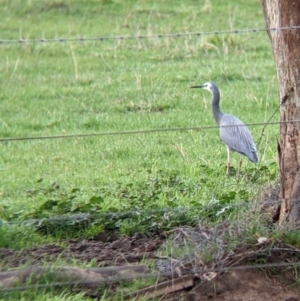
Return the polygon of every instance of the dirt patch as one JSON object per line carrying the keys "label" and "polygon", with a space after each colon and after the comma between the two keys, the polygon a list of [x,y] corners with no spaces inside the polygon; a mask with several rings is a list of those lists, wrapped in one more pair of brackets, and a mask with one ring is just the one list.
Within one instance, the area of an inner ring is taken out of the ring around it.
{"label": "dirt patch", "polygon": [[5,266],[10,267],[17,267],[25,265],[37,266],[47,262],[54,262],[59,258],[63,259],[68,263],[75,259],[86,262],[94,261],[100,266],[105,266],[120,265],[128,263],[136,263],[145,258],[150,259],[155,256],[154,252],[159,248],[163,240],[163,236],[148,237],[142,234],[138,234],[130,238],[121,238],[106,242],[103,242],[103,238],[99,237],[100,240],[75,240],[61,241],[59,245],[52,244],[26,249],[19,251],[7,249],[0,249],[0,266],[3,270]]}
{"label": "dirt patch", "polygon": [[[1,270],[26,266],[39,266],[48,262],[52,263],[59,258],[71,263],[75,259],[86,262],[94,261],[99,266],[117,266],[140,263],[144,259],[154,260],[157,266],[158,258],[157,251],[165,242],[164,235],[147,236],[138,234],[130,238],[119,238],[115,237],[105,242],[107,238],[99,236],[98,239],[81,241],[77,240],[62,241],[59,245],[51,244],[18,251],[7,249],[0,249],[0,264]],[[203,301],[207,300],[220,301],[264,301],[268,300],[277,301],[300,301],[299,294],[295,285],[296,267],[275,267],[266,269],[241,269],[224,272],[217,272],[210,282],[201,277],[196,280],[193,287],[168,294],[159,300],[172,300]],[[269,245],[245,245],[236,247],[230,255],[219,252],[219,263],[225,268],[225,261],[221,259],[226,257],[226,263],[233,267],[244,265],[253,265],[262,259],[266,262],[273,263],[284,263],[298,261],[299,253],[296,249],[292,249],[280,243],[274,244]],[[194,256],[190,266],[184,261],[180,261],[182,266],[176,278],[180,278],[180,272],[184,273],[196,267],[195,263],[199,257]],[[183,233],[181,229],[174,233],[178,241],[179,233]],[[218,264],[214,263],[210,267],[218,268]],[[175,275],[167,277],[163,280],[170,279]],[[197,233],[189,231],[189,235]],[[206,231],[206,237],[211,235]]]}
{"label": "dirt patch", "polygon": [[185,294],[184,300],[195,301],[204,301],[208,300],[219,301],[297,301],[299,300],[297,292],[282,284],[284,275],[273,275],[260,270],[241,270],[237,271],[234,271],[222,274],[214,281],[205,281],[196,286],[192,291]]}

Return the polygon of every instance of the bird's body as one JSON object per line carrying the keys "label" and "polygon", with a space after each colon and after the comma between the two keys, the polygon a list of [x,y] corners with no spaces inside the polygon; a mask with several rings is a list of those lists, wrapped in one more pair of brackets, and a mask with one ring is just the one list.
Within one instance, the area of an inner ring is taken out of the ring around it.
{"label": "bird's body", "polygon": [[208,82],[202,85],[190,87],[193,88],[201,88],[205,89],[209,91],[213,94],[212,105],[212,110],[214,118],[216,122],[220,127],[220,136],[222,140],[226,145],[228,153],[227,172],[228,175],[230,164],[230,151],[236,152],[247,157],[250,161],[255,163],[258,162],[258,158],[255,144],[253,140],[250,132],[242,121],[236,117],[230,114],[225,114],[221,111],[219,106],[220,100],[220,95],[219,91],[217,87],[214,83]]}
{"label": "bird's body", "polygon": [[258,162],[258,159],[256,151],[256,147],[252,139],[251,133],[241,120],[234,116],[229,114],[224,114],[219,125],[220,125],[220,136],[223,142],[226,144],[230,151],[238,152],[238,153],[247,157],[250,161],[255,163]]}

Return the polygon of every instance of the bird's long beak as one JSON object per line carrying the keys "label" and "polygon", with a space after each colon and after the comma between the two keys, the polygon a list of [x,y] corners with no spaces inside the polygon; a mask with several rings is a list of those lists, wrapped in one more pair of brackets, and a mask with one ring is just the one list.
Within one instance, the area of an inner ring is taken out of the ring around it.
{"label": "bird's long beak", "polygon": [[199,85],[197,86],[192,86],[189,88],[203,88],[203,85]]}

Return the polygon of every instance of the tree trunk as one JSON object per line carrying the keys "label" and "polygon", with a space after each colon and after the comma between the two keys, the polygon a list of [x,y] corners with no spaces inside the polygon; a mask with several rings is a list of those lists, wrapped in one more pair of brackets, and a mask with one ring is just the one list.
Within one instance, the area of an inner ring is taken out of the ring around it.
{"label": "tree trunk", "polygon": [[[300,140],[300,123],[292,120],[299,120],[300,114],[300,28],[296,29],[269,30],[268,33],[270,39],[276,67],[281,107],[280,112],[280,121],[285,123],[280,123],[280,141],[278,145],[278,159],[279,163],[281,184],[280,193],[281,205],[280,209],[279,224],[287,224],[292,230],[300,225]],[[266,24],[266,28],[275,28],[295,26],[300,26],[300,1],[294,0],[261,0],[264,15]]]}

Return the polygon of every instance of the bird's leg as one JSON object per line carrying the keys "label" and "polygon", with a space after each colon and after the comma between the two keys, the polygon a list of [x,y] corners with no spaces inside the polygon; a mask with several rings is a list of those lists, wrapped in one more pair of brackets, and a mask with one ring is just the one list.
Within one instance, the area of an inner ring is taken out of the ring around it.
{"label": "bird's leg", "polygon": [[229,176],[230,168],[230,161],[227,162],[226,174],[227,178]]}
{"label": "bird's leg", "polygon": [[226,146],[227,152],[227,163],[226,176],[229,176],[230,166],[230,150],[228,146]]}
{"label": "bird's leg", "polygon": [[240,159],[238,165],[237,178],[239,176],[242,164],[242,158],[240,155]]}

